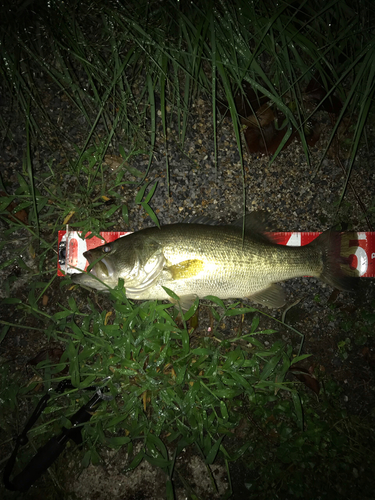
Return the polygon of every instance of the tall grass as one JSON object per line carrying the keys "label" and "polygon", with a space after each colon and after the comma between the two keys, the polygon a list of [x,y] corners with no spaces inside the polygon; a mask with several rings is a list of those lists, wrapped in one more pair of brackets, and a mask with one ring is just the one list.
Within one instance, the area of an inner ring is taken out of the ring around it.
{"label": "tall grass", "polygon": [[[130,140],[145,133],[150,146],[150,162],[155,141],[157,108],[160,107],[164,136],[167,143],[167,125],[174,117],[182,145],[188,129],[190,108],[198,92],[212,99],[214,127],[217,119],[216,104],[218,100],[226,104],[233,119],[233,125],[238,147],[241,151],[240,130],[234,97],[247,81],[260,99],[265,96],[283,112],[288,123],[300,132],[307,158],[308,149],[304,136],[304,125],[311,119],[305,108],[303,96],[305,86],[313,76],[321,82],[327,93],[321,100],[320,106],[335,93],[344,103],[335,130],[344,115],[353,115],[355,121],[348,178],[371,106],[374,89],[374,41],[372,29],[374,18],[371,2],[362,1],[355,5],[342,0],[334,0],[322,6],[320,2],[243,2],[238,0],[213,2],[145,1],[134,2],[26,2],[6,11],[3,16],[0,45],[1,63],[0,68],[6,90],[12,95],[17,109],[29,119],[33,137],[40,135],[42,120],[56,127],[56,119],[45,105],[39,92],[41,79],[47,78],[58,93],[65,94],[90,125],[87,145],[99,121],[107,127],[109,141],[115,133]],[[296,112],[292,113],[290,102],[297,104]]]}

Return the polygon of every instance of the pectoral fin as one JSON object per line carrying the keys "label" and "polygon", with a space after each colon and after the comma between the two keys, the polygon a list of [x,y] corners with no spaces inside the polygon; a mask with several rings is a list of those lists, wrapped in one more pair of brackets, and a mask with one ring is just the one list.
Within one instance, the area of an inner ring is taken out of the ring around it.
{"label": "pectoral fin", "polygon": [[261,304],[265,305],[270,308],[279,308],[283,306],[286,302],[285,298],[285,294],[283,288],[275,284],[272,284],[265,289],[264,289],[252,295],[247,297],[251,300]]}
{"label": "pectoral fin", "polygon": [[204,269],[204,261],[197,259],[188,259],[190,260],[183,261],[177,264],[168,267],[167,269],[171,274],[173,280],[178,280],[190,278],[195,276]]}

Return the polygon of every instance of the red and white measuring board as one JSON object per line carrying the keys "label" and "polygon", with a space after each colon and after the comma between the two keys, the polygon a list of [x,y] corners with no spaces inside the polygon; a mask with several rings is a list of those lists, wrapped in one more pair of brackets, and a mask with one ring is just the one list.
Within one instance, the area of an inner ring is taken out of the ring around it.
{"label": "red and white measuring board", "polygon": [[[86,251],[101,245],[112,242],[121,237],[132,233],[129,232],[100,232],[101,239],[97,237],[93,237],[90,239],[84,239],[80,238],[81,233],[74,231],[58,231],[58,275],[62,276],[79,272],[86,270],[89,264],[83,255]],[[375,232],[349,232],[353,237],[348,239],[348,248],[345,252],[345,255],[350,254],[350,262],[353,268],[357,269],[361,277],[375,277]],[[293,246],[303,246],[316,239],[321,232],[279,232],[270,234],[273,240],[279,244]],[[88,232],[84,237],[87,238],[92,233]]]}
{"label": "red and white measuring board", "polygon": [[123,236],[130,234],[132,232],[100,232],[101,239],[95,236],[89,238],[91,231],[85,234],[85,239],[82,239],[82,232],[72,231],[65,231],[58,231],[58,253],[57,276],[63,276],[66,274],[72,274],[86,270],[89,264],[83,254],[86,251],[111,242]]}

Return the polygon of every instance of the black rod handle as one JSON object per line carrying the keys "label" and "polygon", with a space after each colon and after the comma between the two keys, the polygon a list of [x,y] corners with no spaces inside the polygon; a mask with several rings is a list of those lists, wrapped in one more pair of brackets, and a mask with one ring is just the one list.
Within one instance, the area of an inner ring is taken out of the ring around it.
{"label": "black rod handle", "polygon": [[61,440],[61,436],[53,436],[44,446],[40,448],[35,456],[31,460],[23,470],[23,471],[13,478],[11,481],[16,491],[27,491],[30,487],[52,464],[64,450],[66,443],[66,439]]}

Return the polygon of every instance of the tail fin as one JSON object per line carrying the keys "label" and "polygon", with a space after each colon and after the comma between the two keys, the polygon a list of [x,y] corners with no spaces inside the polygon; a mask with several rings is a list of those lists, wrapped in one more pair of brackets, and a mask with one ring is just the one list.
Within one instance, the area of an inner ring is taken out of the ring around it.
{"label": "tail fin", "polygon": [[347,291],[355,291],[359,284],[359,274],[358,270],[351,267],[349,261],[349,256],[343,256],[344,249],[349,247],[348,240],[351,233],[340,232],[329,229],[323,233],[309,245],[314,246],[320,249],[322,256],[323,269],[319,279],[335,288]]}

